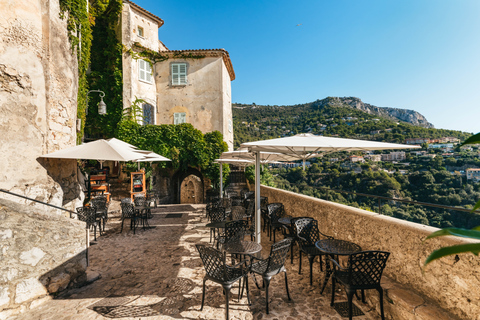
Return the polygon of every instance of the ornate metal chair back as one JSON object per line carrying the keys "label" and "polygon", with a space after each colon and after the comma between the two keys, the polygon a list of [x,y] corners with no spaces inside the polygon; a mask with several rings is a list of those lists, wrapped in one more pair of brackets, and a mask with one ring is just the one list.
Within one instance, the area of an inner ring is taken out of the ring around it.
{"label": "ornate metal chair back", "polygon": [[132,204],[133,202],[131,198],[122,198],[121,200],[121,204],[123,203],[127,203]]}
{"label": "ornate metal chair back", "polygon": [[276,223],[277,222],[279,218],[283,217],[285,214],[284,207],[282,203],[270,203],[272,204],[268,204],[267,208],[268,210],[268,214],[272,223]]}
{"label": "ornate metal chair back", "polygon": [[214,207],[212,208],[210,213],[211,219],[212,222],[217,221],[222,221],[226,220],[226,217],[225,208],[218,206],[219,207]]}
{"label": "ornate metal chair back", "polygon": [[122,219],[128,218],[132,218],[134,215],[134,204],[132,203],[121,203],[122,217]]}
{"label": "ornate metal chair back", "polygon": [[292,239],[290,237],[272,244],[267,267],[266,272],[267,273],[271,272],[276,270],[281,271],[281,269],[284,265],[288,252],[290,248]]}
{"label": "ornate metal chair back", "polygon": [[96,207],[94,206],[87,207],[83,206],[85,207],[80,207],[76,208],[77,214],[78,219],[81,221],[86,222],[87,226],[87,227],[96,222],[97,221],[96,212]]}
{"label": "ornate metal chair back", "polygon": [[213,247],[202,245],[204,244],[196,244],[196,247],[204,266],[206,274],[210,277],[219,281],[223,282],[228,281],[226,269],[226,255],[219,250]]}
{"label": "ornate metal chair back", "polygon": [[332,238],[325,235],[319,231],[318,226],[318,221],[313,219],[307,222],[302,219],[298,219],[300,220],[295,221],[295,225],[301,246],[314,246],[316,241],[327,238]]}
{"label": "ornate metal chair back", "polygon": [[148,203],[146,197],[142,196],[135,196],[134,198],[134,202],[135,206],[146,206]]}
{"label": "ornate metal chair back", "polygon": [[363,251],[349,255],[348,266],[348,283],[355,287],[361,287],[365,289],[378,287],[380,284],[381,277],[390,253],[382,251]]}
{"label": "ornate metal chair back", "polygon": [[241,220],[245,218],[246,216],[246,209],[242,206],[232,206],[231,213],[232,220]]}
{"label": "ornate metal chair back", "polygon": [[244,239],[245,233],[247,232],[248,226],[248,222],[245,220],[235,220],[227,222],[226,221],[225,228],[225,243],[234,242],[236,242]]}

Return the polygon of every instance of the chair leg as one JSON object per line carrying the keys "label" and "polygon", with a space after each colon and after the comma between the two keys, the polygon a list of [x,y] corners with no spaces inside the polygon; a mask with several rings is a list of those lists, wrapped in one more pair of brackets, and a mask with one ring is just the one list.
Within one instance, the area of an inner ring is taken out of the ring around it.
{"label": "chair leg", "polygon": [[336,280],[334,275],[332,278],[332,289],[331,287],[332,292],[331,297],[331,301],[330,306],[334,307],[332,306],[334,305],[335,291],[335,284]]}
{"label": "chair leg", "polygon": [[353,314],[353,296],[355,292],[355,290],[352,290],[347,288],[346,290],[348,302],[349,314],[349,320],[352,320]]}
{"label": "chair leg", "polygon": [[287,295],[289,301],[291,301],[292,300],[289,292],[288,281],[287,277],[287,273],[285,270],[285,283]]}
{"label": "chair leg", "polygon": [[124,219],[122,219],[121,228],[121,232],[119,233],[122,233],[123,229]]}
{"label": "chair leg", "polygon": [[205,296],[205,285],[206,279],[204,279],[203,282],[202,298],[201,308],[200,311],[204,310],[203,309]]}
{"label": "chair leg", "polygon": [[245,275],[245,281],[247,296],[248,305],[251,305],[251,302],[249,294],[249,288],[248,279],[248,275],[249,274]]}
{"label": "chair leg", "polygon": [[378,287],[377,290],[379,293],[380,307],[381,315],[381,319],[384,320],[385,320],[384,314],[383,297],[383,289],[380,287]]}
{"label": "chair leg", "polygon": [[293,253],[294,245],[294,241],[292,241],[291,244],[290,252],[291,256],[291,263],[293,266],[294,261],[293,260]]}
{"label": "chair leg", "polygon": [[302,252],[303,251],[299,250],[299,274],[301,274],[302,260]]}
{"label": "chair leg", "polygon": [[322,259],[322,255],[319,255],[320,267],[320,271],[323,272]]}
{"label": "chair leg", "polygon": [[96,236],[96,223],[94,226],[94,241],[97,241]]}
{"label": "chair leg", "polygon": [[263,280],[264,286],[265,284],[266,300],[266,314],[269,314],[269,288],[271,277],[264,277]]}
{"label": "chair leg", "polygon": [[310,267],[310,285],[313,285],[313,265],[315,257],[316,256],[308,256]]}
{"label": "chair leg", "polygon": [[228,320],[229,318],[229,298],[231,287],[232,286],[225,286],[223,287],[224,289],[226,302],[225,319]]}
{"label": "chair leg", "polygon": [[362,301],[362,303],[366,303],[365,298],[365,291],[363,288],[361,291]]}

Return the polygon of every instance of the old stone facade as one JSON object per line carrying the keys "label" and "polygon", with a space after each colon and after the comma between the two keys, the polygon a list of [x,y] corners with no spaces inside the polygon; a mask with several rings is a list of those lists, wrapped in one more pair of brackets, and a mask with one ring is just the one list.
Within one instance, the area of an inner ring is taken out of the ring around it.
{"label": "old stone facade", "polygon": [[227,51],[223,49],[201,50],[169,50],[158,38],[158,28],[164,24],[163,20],[130,1],[125,0],[122,13],[121,36],[122,42],[126,47],[138,52],[146,49],[160,53],[168,59],[161,61],[157,61],[152,65],[139,57],[126,52],[123,57],[123,94],[124,108],[128,108],[137,97],[148,102],[142,106],[144,119],[140,121],[152,124],[173,124],[187,122],[204,133],[216,130],[222,133],[229,149],[233,151],[233,130],[231,100],[231,83],[235,78],[233,67]]}
{"label": "old stone facade", "polygon": [[[77,164],[75,160],[41,159],[41,155],[76,145],[76,131],[78,76],[77,58],[73,52],[69,41],[66,21],[60,18],[59,0],[1,0],[0,8],[0,189],[8,191],[72,210],[83,203],[83,194],[78,183]],[[85,224],[77,220],[72,220],[59,210],[5,193],[0,191],[0,319],[7,319],[19,312],[37,305],[54,294],[85,278]]]}
{"label": "old stone facade", "polygon": [[[2,156],[0,162],[0,188],[40,200],[72,209],[83,201],[77,181],[77,166],[75,161],[46,160],[39,158],[41,155],[75,145],[76,137],[75,125],[77,109],[78,72],[76,58],[71,49],[65,20],[59,19],[59,1],[28,0],[24,1],[6,0],[0,2],[0,102],[0,152]],[[0,197],[24,203],[17,198],[0,193]],[[39,206],[39,210],[46,210],[45,206]]]}

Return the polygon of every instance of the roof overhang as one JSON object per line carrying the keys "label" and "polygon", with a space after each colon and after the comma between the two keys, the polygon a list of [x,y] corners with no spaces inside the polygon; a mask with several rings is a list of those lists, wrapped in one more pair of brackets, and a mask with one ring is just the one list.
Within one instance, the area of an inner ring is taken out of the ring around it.
{"label": "roof overhang", "polygon": [[124,2],[128,3],[131,7],[133,9],[143,14],[157,22],[159,28],[164,24],[164,20],[163,20],[157,16],[146,10],[133,2],[129,0],[124,0]]}

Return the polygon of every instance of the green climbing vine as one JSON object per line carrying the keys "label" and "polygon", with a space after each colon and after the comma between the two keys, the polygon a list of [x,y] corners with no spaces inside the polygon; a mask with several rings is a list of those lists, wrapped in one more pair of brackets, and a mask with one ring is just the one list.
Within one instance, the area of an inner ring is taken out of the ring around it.
{"label": "green climbing vine", "polygon": [[99,115],[97,109],[97,105],[100,100],[99,94],[92,94],[89,96],[88,113],[86,122],[85,133],[90,139],[107,138],[113,137],[118,124],[121,121],[123,112],[123,82],[122,59],[122,46],[117,34],[119,26],[123,3],[122,0],[103,0],[92,3],[93,9],[90,13],[95,16],[95,25],[92,29],[93,38],[92,45],[92,54],[90,70],[88,77],[88,83],[90,88],[104,91],[105,95],[104,100],[107,106],[107,115]]}
{"label": "green climbing vine", "polygon": [[90,61],[92,37],[92,31],[91,26],[93,21],[88,12],[88,4],[87,0],[60,0],[60,17],[63,19],[67,18],[67,29],[69,32],[69,38],[71,45],[72,51],[77,53],[78,65],[78,85],[77,108],[77,118],[82,120],[82,131],[77,135],[78,142],[81,138],[83,134],[83,128],[85,124],[85,113],[87,98],[87,93],[89,89],[87,81],[87,72]]}
{"label": "green climbing vine", "polygon": [[[128,48],[127,46],[123,45],[123,52],[128,53],[134,60],[142,59],[150,63],[150,65],[170,59],[170,56],[167,54],[163,54],[160,52],[156,52],[143,46],[139,42],[134,42],[132,48]],[[207,56],[203,55],[190,52],[174,52],[172,55],[173,58],[178,59],[201,59]]]}

